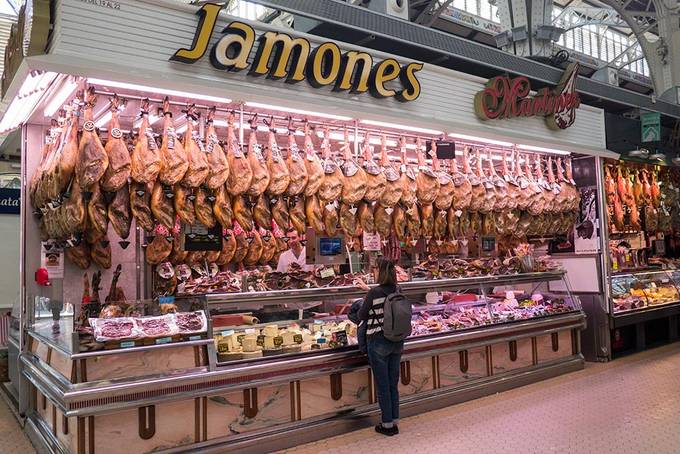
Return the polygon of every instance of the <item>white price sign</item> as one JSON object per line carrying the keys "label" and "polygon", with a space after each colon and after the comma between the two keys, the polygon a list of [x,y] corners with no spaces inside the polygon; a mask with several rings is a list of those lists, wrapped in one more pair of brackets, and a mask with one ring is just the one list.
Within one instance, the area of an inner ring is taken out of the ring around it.
{"label": "white price sign", "polygon": [[381,239],[378,233],[373,234],[365,232],[363,234],[363,251],[381,251]]}

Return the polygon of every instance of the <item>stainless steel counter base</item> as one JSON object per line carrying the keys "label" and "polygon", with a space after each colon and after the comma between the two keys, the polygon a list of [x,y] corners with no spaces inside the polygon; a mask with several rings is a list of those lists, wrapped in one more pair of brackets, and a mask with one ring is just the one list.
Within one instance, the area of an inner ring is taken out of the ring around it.
{"label": "stainless steel counter base", "polygon": [[[210,370],[204,366],[169,373],[125,378],[112,376],[82,383],[72,383],[53,367],[74,371],[76,377],[87,360],[87,374],[92,378],[109,359],[98,362],[93,358],[79,358],[70,369],[56,353],[33,342],[31,351],[22,355],[23,374],[30,384],[31,411],[27,416],[27,427],[34,440],[49,452],[70,452],[86,454],[120,454],[132,452],[221,452],[227,451],[254,452],[286,447],[356,429],[374,423],[378,412],[374,381],[364,357],[351,350]],[[584,360],[581,353],[580,332],[585,326],[585,315],[581,311],[413,339],[406,343],[401,366],[400,391],[404,416],[411,415],[487,395],[583,368]],[[188,346],[191,361],[200,349],[207,346]],[[123,373],[119,363],[126,358],[117,358],[113,372]],[[113,438],[120,438],[121,444],[111,444]],[[143,353],[132,352],[131,359]]]}

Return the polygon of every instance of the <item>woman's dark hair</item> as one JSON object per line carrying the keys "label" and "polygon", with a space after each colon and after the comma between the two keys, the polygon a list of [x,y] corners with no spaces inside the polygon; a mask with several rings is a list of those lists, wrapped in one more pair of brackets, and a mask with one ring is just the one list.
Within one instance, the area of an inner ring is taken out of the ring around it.
{"label": "woman's dark hair", "polygon": [[394,262],[390,260],[386,259],[379,259],[377,264],[378,268],[378,284],[382,285],[397,286],[397,281],[396,270]]}

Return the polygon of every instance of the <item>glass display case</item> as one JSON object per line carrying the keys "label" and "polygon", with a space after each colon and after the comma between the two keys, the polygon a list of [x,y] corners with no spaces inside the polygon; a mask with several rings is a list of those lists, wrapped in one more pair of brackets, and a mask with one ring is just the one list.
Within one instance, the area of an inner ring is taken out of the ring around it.
{"label": "glass display case", "polygon": [[[340,288],[335,292],[331,289],[310,289],[206,295],[211,312],[215,345],[219,364],[255,360],[273,356],[292,356],[348,349],[357,344],[357,326],[348,315],[353,304],[360,304],[365,292],[355,288]],[[580,303],[569,291],[562,293],[550,292],[548,282],[565,279],[563,272],[546,272],[502,276],[412,281],[400,283],[402,290],[413,303],[412,338],[443,335],[533,319],[580,310]]]}
{"label": "glass display case", "polygon": [[614,314],[629,312],[657,306],[663,306],[680,302],[680,295],[678,291],[680,280],[680,272],[673,270],[659,270],[615,275],[611,278],[613,309]]}

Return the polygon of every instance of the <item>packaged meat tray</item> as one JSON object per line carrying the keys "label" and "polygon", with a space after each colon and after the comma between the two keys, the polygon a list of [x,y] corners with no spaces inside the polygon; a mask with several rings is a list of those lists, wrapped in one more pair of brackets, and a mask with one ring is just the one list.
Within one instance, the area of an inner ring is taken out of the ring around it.
{"label": "packaged meat tray", "polygon": [[183,312],[172,314],[168,314],[174,316],[174,320],[180,334],[186,334],[199,333],[207,331],[207,319],[203,311],[197,311],[193,312]]}
{"label": "packaged meat tray", "polygon": [[96,342],[103,342],[130,339],[136,339],[142,336],[135,323],[134,318],[124,317],[118,318],[110,318],[106,319],[90,318],[89,322],[93,330]]}
{"label": "packaged meat tray", "polygon": [[154,317],[142,317],[134,319],[137,329],[142,337],[152,338],[159,337],[171,336],[178,333],[178,329],[176,325],[173,316],[170,314]]}

